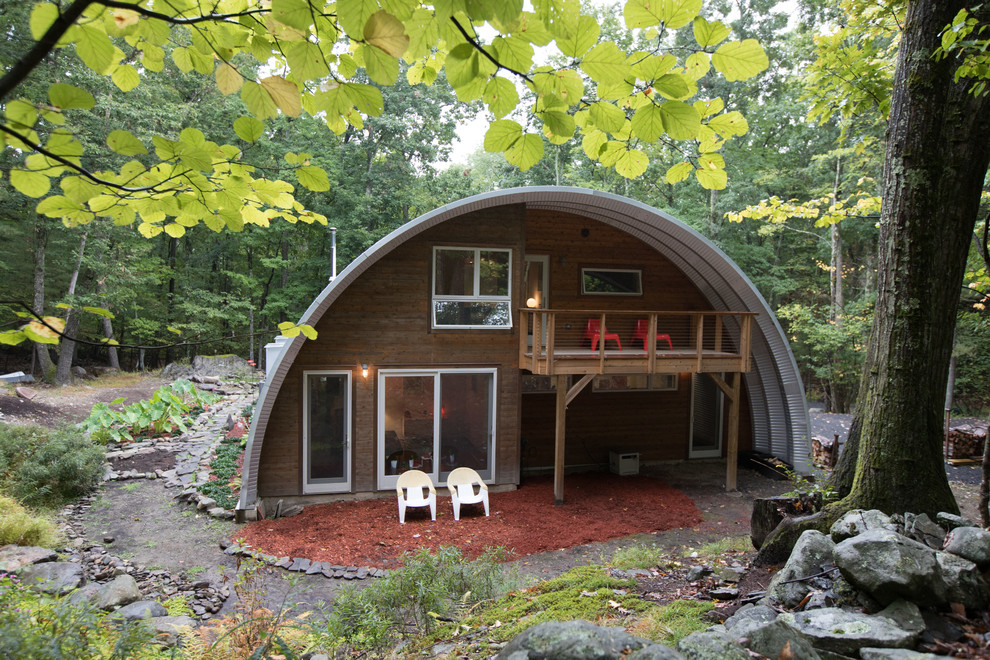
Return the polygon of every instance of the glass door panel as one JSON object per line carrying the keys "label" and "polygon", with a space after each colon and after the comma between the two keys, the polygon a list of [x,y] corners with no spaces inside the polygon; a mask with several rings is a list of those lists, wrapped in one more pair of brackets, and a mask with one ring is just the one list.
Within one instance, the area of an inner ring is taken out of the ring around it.
{"label": "glass door panel", "polygon": [[347,492],[350,488],[349,417],[350,413],[349,394],[349,373],[317,373],[307,372],[304,376],[306,384],[305,394],[304,483],[304,492],[310,493],[329,492]]}
{"label": "glass door panel", "polygon": [[693,378],[691,433],[691,442],[689,452],[689,458],[721,457],[722,423],[722,406],[723,396],[722,392],[711,378],[704,374],[696,373]]}
{"label": "glass door panel", "polygon": [[396,476],[410,469],[418,469],[432,475],[435,438],[434,420],[435,396],[435,375],[385,375],[382,406],[384,443],[382,454],[384,459],[382,474],[387,477]]}
{"label": "glass door panel", "polygon": [[441,378],[441,413],[439,454],[440,458],[440,480],[445,481],[448,473],[456,467],[468,467],[477,471],[482,478],[491,478],[490,455],[492,424],[492,373],[442,373]]}

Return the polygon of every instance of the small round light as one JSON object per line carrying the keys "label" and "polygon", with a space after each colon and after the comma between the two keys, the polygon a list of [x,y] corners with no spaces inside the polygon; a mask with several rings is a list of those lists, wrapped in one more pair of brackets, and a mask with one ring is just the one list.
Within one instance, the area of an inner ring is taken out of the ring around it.
{"label": "small round light", "polygon": [[537,299],[533,297],[529,297],[526,302],[526,306],[529,308],[536,308],[538,305]]}

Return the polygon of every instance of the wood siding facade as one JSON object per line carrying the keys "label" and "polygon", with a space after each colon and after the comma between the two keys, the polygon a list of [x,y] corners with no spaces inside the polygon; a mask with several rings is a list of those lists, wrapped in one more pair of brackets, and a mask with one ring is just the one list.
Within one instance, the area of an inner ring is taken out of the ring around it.
{"label": "wood siding facade", "polygon": [[[554,395],[522,392],[523,371],[519,363],[520,327],[515,310],[511,329],[431,329],[433,249],[436,245],[511,249],[511,309],[523,306],[524,255],[549,255],[549,300],[551,309],[602,309],[711,310],[706,298],[683,272],[636,237],[617,228],[578,215],[542,210],[528,210],[521,204],[494,207],[462,215],[417,234],[373,264],[345,290],[316,324],[318,340],[305,342],[292,363],[272,407],[264,434],[257,475],[258,496],[266,498],[303,496],[303,373],[314,369],[351,372],[351,497],[378,490],[378,371],[382,369],[453,368],[497,369],[495,430],[492,484],[518,485],[523,470],[552,465],[554,443]],[[691,374],[680,374],[676,391],[597,392],[590,386],[571,403],[568,412],[567,465],[608,465],[608,450],[639,451],[641,461],[681,460],[688,457],[691,416]],[[631,297],[581,295],[581,268],[641,268],[643,295]],[[752,424],[744,386],[739,434],[741,450],[753,447]],[[362,376],[361,365],[369,365],[368,377]]]}

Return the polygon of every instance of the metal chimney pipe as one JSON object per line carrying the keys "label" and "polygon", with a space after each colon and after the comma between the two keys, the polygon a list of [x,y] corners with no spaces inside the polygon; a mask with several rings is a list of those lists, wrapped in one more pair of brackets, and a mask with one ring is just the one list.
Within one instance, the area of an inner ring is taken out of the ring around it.
{"label": "metal chimney pipe", "polygon": [[331,235],[331,245],[332,267],[332,273],[329,279],[329,282],[333,282],[337,275],[337,254],[336,233],[337,229],[334,227],[330,227]]}

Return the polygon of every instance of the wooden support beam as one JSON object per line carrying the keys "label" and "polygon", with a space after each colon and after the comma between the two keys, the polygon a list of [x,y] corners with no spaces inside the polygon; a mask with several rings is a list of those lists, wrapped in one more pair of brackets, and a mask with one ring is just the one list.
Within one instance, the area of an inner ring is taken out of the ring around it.
{"label": "wooden support beam", "polygon": [[567,384],[567,375],[556,375],[556,410],[555,433],[554,462],[554,505],[562,505],[564,501],[564,486],[563,482],[564,476],[566,410]]}
{"label": "wooden support beam", "polygon": [[657,314],[651,312],[649,319],[646,345],[648,349],[648,372],[652,374],[656,371],[656,357],[657,343],[656,338],[658,330]]}
{"label": "wooden support beam", "polygon": [[573,400],[586,386],[594,378],[595,374],[586,374],[574,384],[571,387],[567,392],[565,403],[565,406],[570,404]]}
{"label": "wooden support beam", "polygon": [[696,318],[695,334],[696,363],[694,371],[699,373],[702,372],[703,345],[704,325],[704,316],[699,314]]}
{"label": "wooden support beam", "polygon": [[731,378],[731,388],[732,392],[729,397],[729,408],[727,454],[726,491],[732,492],[737,490],[737,473],[739,428],[741,388],[742,373],[732,373]]}

